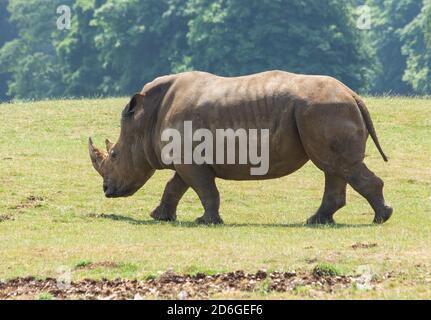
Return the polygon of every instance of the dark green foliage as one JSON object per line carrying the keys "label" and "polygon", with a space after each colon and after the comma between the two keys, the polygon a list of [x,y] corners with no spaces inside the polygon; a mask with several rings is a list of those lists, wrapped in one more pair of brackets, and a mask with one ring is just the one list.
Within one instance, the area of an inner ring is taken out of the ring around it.
{"label": "dark green foliage", "polygon": [[224,75],[246,74],[271,69],[289,70],[293,72],[312,74],[324,74],[334,76],[356,89],[366,89],[369,84],[369,71],[373,64],[372,58],[362,40],[360,30],[355,27],[355,18],[345,0],[323,0],[319,1],[307,0],[300,1],[282,0],[249,0],[245,6],[244,1],[230,0],[193,0],[188,3],[193,16],[189,24],[190,28],[188,38],[192,53],[190,61],[192,68],[206,70]]}
{"label": "dark green foliage", "polygon": [[[16,35],[15,29],[9,21],[9,13],[7,10],[7,0],[0,0],[0,48],[7,42],[13,39]],[[6,100],[7,100],[6,92],[7,90],[7,83],[10,78],[10,73],[3,73],[2,69],[0,64],[0,102]]]}
{"label": "dark green foliage", "polygon": [[96,1],[86,1],[79,0],[73,5],[71,21],[71,29],[56,33],[54,43],[62,76],[62,81],[64,90],[62,95],[75,97],[84,96],[88,97],[100,95],[101,91],[99,87],[100,82],[104,75],[103,69],[99,61],[98,52],[96,48],[94,39],[98,34],[98,30],[93,26],[90,23],[94,17],[94,12],[97,6]]}
{"label": "dark green foliage", "polygon": [[421,8],[421,0],[369,0],[368,3],[372,8],[372,27],[369,34],[370,41],[375,49],[380,64],[379,69],[374,80],[373,92],[380,94],[384,93],[403,94],[407,94],[413,90],[411,84],[403,80],[404,73],[407,66],[406,57],[402,54],[402,49],[404,42],[401,36],[403,28],[417,16]]}
{"label": "dark green foliage", "polygon": [[61,75],[58,65],[57,57],[51,40],[53,32],[56,30],[56,8],[61,3],[66,3],[69,1],[57,0],[48,1],[42,0],[16,0],[9,3],[8,9],[11,14],[10,20],[15,26],[18,31],[18,37],[6,43],[0,51],[0,58],[1,72],[10,72],[12,75],[9,85],[8,95],[20,98],[38,99],[42,98],[62,95],[63,91],[63,87],[61,81]]}
{"label": "dark green foliage", "polygon": [[181,14],[183,10],[183,1],[173,0],[152,0],[140,1],[136,0],[120,2],[115,0],[108,0],[97,9],[91,25],[95,26],[99,32],[95,38],[96,46],[99,51],[99,58],[105,74],[100,84],[102,92],[106,94],[117,94],[132,93],[141,89],[144,83],[152,80],[157,76],[172,73],[172,67],[176,57],[181,57],[179,52],[184,44],[187,30],[187,22]]}
{"label": "dark green foliage", "polygon": [[[431,0],[371,0],[366,3],[372,7],[372,26],[370,30],[360,30],[356,25],[357,14],[355,8],[365,1],[353,0],[135,0],[126,1],[106,0],[0,0],[0,99],[5,99],[6,91],[10,97],[32,99],[66,96],[70,97],[111,95],[129,95],[140,90],[145,83],[161,75],[189,70],[202,70],[228,76],[245,74],[273,69],[312,74],[324,74],[334,76],[360,92],[412,94],[430,93],[431,4]],[[59,5],[70,5],[72,17],[70,30],[57,30],[56,23],[58,15],[56,10]]]}
{"label": "dark green foliage", "polygon": [[402,53],[406,56],[406,60],[407,68],[402,79],[411,85],[416,93],[421,94],[431,94],[431,0],[425,0],[421,12],[416,16],[414,20],[404,27],[400,33],[404,42],[402,49]]}

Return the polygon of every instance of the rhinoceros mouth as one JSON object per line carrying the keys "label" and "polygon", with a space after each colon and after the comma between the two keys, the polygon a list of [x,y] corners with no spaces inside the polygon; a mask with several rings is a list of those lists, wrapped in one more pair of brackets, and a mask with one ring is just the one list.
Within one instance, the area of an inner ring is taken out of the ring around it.
{"label": "rhinoceros mouth", "polygon": [[127,189],[121,190],[110,188],[106,188],[106,190],[104,186],[104,191],[106,199],[107,198],[114,198],[127,197],[131,196],[136,193],[136,191],[140,188]]}
{"label": "rhinoceros mouth", "polygon": [[128,197],[132,196],[136,191],[129,191],[125,192],[106,192],[105,195],[106,198],[113,198]]}

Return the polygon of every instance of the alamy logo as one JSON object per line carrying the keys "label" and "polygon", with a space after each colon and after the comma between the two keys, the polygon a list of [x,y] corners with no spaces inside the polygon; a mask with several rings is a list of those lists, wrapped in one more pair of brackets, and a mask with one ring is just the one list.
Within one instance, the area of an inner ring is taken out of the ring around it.
{"label": "alamy logo", "polygon": [[58,5],[56,12],[61,15],[57,18],[56,24],[58,30],[63,30],[65,29],[70,30],[71,28],[71,10],[69,6],[65,5],[60,5],[59,7]]}
{"label": "alamy logo", "polygon": [[359,15],[356,22],[356,27],[361,30],[367,30],[371,29],[371,8],[367,5],[363,5],[358,7],[357,8],[357,14]]}
{"label": "alamy logo", "polygon": [[269,167],[269,129],[216,129],[215,138],[212,131],[208,129],[202,128],[193,131],[192,121],[185,121],[182,130],[172,128],[166,129],[162,132],[161,140],[168,143],[163,147],[161,156],[163,163],[167,165],[176,164],[195,164],[199,165],[206,164],[251,164],[250,175],[267,175]]}

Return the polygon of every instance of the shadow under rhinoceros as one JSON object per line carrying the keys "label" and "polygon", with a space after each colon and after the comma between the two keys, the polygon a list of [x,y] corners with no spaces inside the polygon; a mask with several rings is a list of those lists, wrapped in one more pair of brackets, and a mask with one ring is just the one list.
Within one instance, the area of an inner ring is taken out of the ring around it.
{"label": "shadow under rhinoceros", "polygon": [[261,223],[228,223],[220,225],[211,225],[205,226],[197,224],[194,222],[181,221],[169,222],[163,222],[152,220],[143,220],[132,218],[133,217],[117,214],[102,214],[98,217],[117,221],[126,222],[135,225],[152,225],[169,224],[176,227],[197,228],[199,227],[210,228],[243,227],[283,228],[299,228],[320,229],[331,228],[329,229],[352,228],[361,228],[374,227],[374,224],[345,224],[339,223],[324,225],[309,225],[305,223],[291,223],[287,224],[283,223],[267,223],[269,224]]}

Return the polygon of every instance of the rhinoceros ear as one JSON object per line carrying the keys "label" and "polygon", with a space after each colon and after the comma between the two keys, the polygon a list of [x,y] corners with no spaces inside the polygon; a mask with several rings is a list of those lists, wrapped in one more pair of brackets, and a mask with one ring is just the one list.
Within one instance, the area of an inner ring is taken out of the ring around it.
{"label": "rhinoceros ear", "polygon": [[143,101],[144,97],[142,94],[138,93],[136,93],[131,99],[127,106],[126,107],[123,112],[123,116],[129,116],[134,114],[139,108],[143,107]]}

